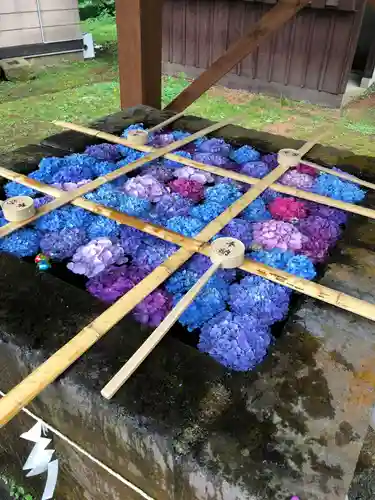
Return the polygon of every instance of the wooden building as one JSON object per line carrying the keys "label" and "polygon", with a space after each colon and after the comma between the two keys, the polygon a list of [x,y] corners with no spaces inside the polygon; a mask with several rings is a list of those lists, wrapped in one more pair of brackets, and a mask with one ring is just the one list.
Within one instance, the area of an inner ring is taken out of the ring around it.
{"label": "wooden building", "polygon": [[[309,6],[302,10],[256,49],[220,81],[226,86],[288,97],[333,106],[339,106],[347,84],[358,42],[366,2],[362,0],[312,0]],[[191,77],[196,77],[251,28],[277,1],[273,0],[250,1],[246,0],[165,0],[163,35],[163,58],[164,70],[171,75],[182,71]]]}
{"label": "wooden building", "polygon": [[19,57],[34,57],[50,55],[82,53],[83,46],[78,7],[78,0],[1,0],[0,5],[0,59]]}

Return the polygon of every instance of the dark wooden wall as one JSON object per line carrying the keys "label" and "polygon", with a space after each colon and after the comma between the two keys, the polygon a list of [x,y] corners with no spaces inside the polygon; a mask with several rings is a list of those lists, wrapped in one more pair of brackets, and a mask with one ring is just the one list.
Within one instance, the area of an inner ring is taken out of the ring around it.
{"label": "dark wooden wall", "polygon": [[[327,8],[324,0],[314,0],[312,4],[323,8],[307,8],[268,41],[260,46],[257,51],[242,61],[222,83],[232,87],[258,91],[335,106],[340,105],[342,95],[345,90],[358,39],[363,14],[364,0],[340,0],[335,8]],[[190,76],[196,76],[227,49],[229,45],[249,29],[271,5],[241,0],[167,0],[164,12],[164,27],[163,52],[164,70],[169,73],[184,72]]]}

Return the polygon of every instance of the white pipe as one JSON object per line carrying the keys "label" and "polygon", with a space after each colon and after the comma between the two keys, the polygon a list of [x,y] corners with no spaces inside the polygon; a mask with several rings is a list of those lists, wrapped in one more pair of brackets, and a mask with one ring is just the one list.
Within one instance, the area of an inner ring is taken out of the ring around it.
{"label": "white pipe", "polygon": [[40,29],[42,41],[43,44],[46,43],[44,29],[42,21],[41,8],[40,4],[40,0],[36,0],[37,13],[39,22]]}

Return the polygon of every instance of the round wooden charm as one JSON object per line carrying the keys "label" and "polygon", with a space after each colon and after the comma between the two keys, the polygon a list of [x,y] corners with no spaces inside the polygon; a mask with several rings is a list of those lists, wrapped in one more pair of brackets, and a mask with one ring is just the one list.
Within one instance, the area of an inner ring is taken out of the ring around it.
{"label": "round wooden charm", "polygon": [[35,215],[36,211],[33,199],[27,196],[17,196],[8,199],[3,202],[2,207],[3,214],[5,219],[11,222],[17,222],[26,220],[30,218]]}
{"label": "round wooden charm", "polygon": [[148,132],[143,130],[132,130],[128,132],[127,139],[130,142],[136,145],[144,145],[147,143],[148,139]]}
{"label": "round wooden charm", "polygon": [[278,153],[278,162],[280,165],[287,166],[291,167],[298,166],[301,160],[301,156],[300,151],[288,148],[286,149],[281,149]]}
{"label": "round wooden charm", "polygon": [[230,269],[235,268],[243,264],[244,260],[245,252],[245,247],[243,243],[239,240],[234,238],[226,237],[215,239],[210,248],[211,252],[210,258],[213,263],[218,264],[225,269]]}

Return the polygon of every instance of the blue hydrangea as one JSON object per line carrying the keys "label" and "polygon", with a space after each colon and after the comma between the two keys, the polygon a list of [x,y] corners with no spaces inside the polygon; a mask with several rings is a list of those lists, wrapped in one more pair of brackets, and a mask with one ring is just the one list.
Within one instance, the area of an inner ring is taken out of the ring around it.
{"label": "blue hydrangea", "polygon": [[220,204],[224,207],[228,207],[235,201],[241,197],[242,195],[241,191],[234,185],[230,183],[220,182],[213,186],[206,188],[205,195],[206,201],[214,202],[215,203]]}
{"label": "blue hydrangea", "polygon": [[234,161],[239,164],[244,164],[250,162],[258,161],[260,158],[260,153],[250,146],[246,145],[231,151],[230,158]]}
{"label": "blue hydrangea", "polygon": [[261,161],[255,161],[253,162],[249,162],[242,165],[240,172],[251,177],[262,178],[267,175],[270,171],[270,167],[265,163]]}
{"label": "blue hydrangea", "polygon": [[261,198],[256,198],[240,215],[240,217],[252,222],[257,222],[271,219],[271,215],[269,211],[268,211],[264,202]]}
{"label": "blue hydrangea", "polygon": [[49,232],[60,231],[64,228],[68,228],[72,229],[77,228],[83,228],[92,222],[95,216],[89,212],[85,211],[84,209],[72,206],[67,206],[56,210],[55,210],[43,216],[36,220],[35,225],[38,230],[44,232]]}
{"label": "blue hydrangea", "polygon": [[133,257],[133,263],[142,269],[153,269],[158,266],[178,249],[177,246],[165,241],[161,240],[155,239],[156,241],[152,245],[142,244],[135,253]]}
{"label": "blue hydrangea", "polygon": [[312,190],[315,193],[335,199],[350,203],[357,203],[363,200],[366,194],[366,192],[353,183],[343,180],[330,174],[321,172],[318,177],[316,177]]}
{"label": "blue hydrangea", "polygon": [[[183,165],[182,164],[176,161],[167,159],[164,159],[163,165],[168,168],[179,168]],[[182,150],[176,150],[178,151],[174,151],[173,154],[176,155],[186,158],[191,159],[192,157],[190,153],[186,151]]]}
{"label": "blue hydrangea", "polygon": [[115,162],[107,161],[101,160],[103,161],[97,161],[92,167],[92,171],[95,177],[105,176],[105,175],[118,169],[120,167]]}
{"label": "blue hydrangea", "polygon": [[[87,193],[84,197],[89,200],[109,207],[114,209],[118,209],[120,207],[123,194],[117,190],[111,183],[109,185],[108,183],[101,186],[93,192]],[[122,177],[123,183],[126,180]]]}
{"label": "blue hydrangea", "polygon": [[88,146],[83,153],[92,156],[98,160],[105,161],[115,161],[119,159],[121,155],[120,148],[119,150],[119,145],[115,144],[103,143],[98,145]]}
{"label": "blue hydrangea", "polygon": [[286,315],[288,310],[290,295],[290,291],[284,287],[257,276],[250,275],[242,279],[240,283],[232,284],[229,289],[230,297],[229,303],[233,311],[237,314],[250,314],[258,319],[259,323],[263,325],[270,325],[283,319]]}
{"label": "blue hydrangea", "polygon": [[121,137],[127,138],[130,131],[143,130],[145,130],[144,125],[143,123],[134,123],[136,124],[132,124],[123,130]]}
{"label": "blue hydrangea", "polygon": [[[200,278],[201,274],[185,268],[174,273],[167,281],[165,285],[167,291],[173,295],[179,295],[184,294],[190,290]],[[229,296],[229,283],[222,277],[215,275],[207,282],[206,286],[218,290],[224,300],[227,300]]]}
{"label": "blue hydrangea", "polygon": [[0,240],[0,250],[4,252],[12,254],[18,257],[26,257],[34,255],[38,252],[39,248],[39,237],[37,233],[34,229],[24,228],[25,229],[20,229],[5,237]]}
{"label": "blue hydrangea", "polygon": [[6,183],[4,187],[5,193],[7,198],[11,197],[20,196],[26,196],[35,197],[38,193],[34,190],[30,188],[13,181]]}
{"label": "blue hydrangea", "polygon": [[176,193],[172,193],[164,195],[161,199],[155,206],[155,213],[159,219],[164,221],[174,216],[187,216],[190,210],[193,205],[192,201],[185,197],[183,197]]}
{"label": "blue hydrangea", "polygon": [[151,236],[135,228],[124,225],[120,227],[120,243],[126,254],[130,256],[134,256],[140,247],[145,244],[152,246],[157,240],[157,238]]}
{"label": "blue hydrangea", "polygon": [[198,347],[200,351],[208,354],[221,364],[228,368],[238,371],[247,371],[252,369],[264,359],[272,339],[269,328],[259,325],[257,319],[249,315],[236,315],[228,311],[223,311],[214,318],[205,323],[201,329]]}
{"label": "blue hydrangea", "polygon": [[[138,151],[129,148],[128,147],[129,151],[122,160],[118,161],[116,165],[117,165],[117,168],[123,167],[128,165],[146,156],[146,153]],[[150,166],[150,163],[145,164]]]}
{"label": "blue hydrangea", "polygon": [[169,219],[166,223],[167,228],[182,235],[190,237],[194,237],[204,228],[205,224],[204,222],[198,219],[190,217],[176,216]]}
{"label": "blue hydrangea", "polygon": [[253,238],[252,223],[246,220],[235,218],[227,224],[222,231],[216,235],[213,239],[216,239],[220,237],[230,237],[238,239],[244,244],[246,248],[250,248]]}
{"label": "blue hydrangea", "polygon": [[267,204],[273,201],[277,198],[283,197],[286,196],[270,188],[268,188],[262,193],[261,197],[266,204]]}
{"label": "blue hydrangea", "polygon": [[103,216],[96,216],[89,226],[87,228],[87,234],[90,240],[99,238],[104,237],[111,239],[115,239],[119,236],[120,232],[120,226],[117,222],[107,218]]}
{"label": "blue hydrangea", "polygon": [[255,251],[250,253],[249,257],[254,260],[261,262],[271,267],[277,268],[302,278],[311,280],[315,278],[316,274],[315,268],[311,260],[307,257],[303,255],[296,255],[290,251],[284,251],[277,249],[273,249],[268,251],[264,250]]}
{"label": "blue hydrangea", "polygon": [[1,227],[7,224],[8,222],[4,217],[0,216],[0,227]]}
{"label": "blue hydrangea", "polygon": [[213,220],[221,214],[224,208],[221,204],[214,202],[210,201],[199,205],[193,206],[190,210],[190,215],[207,223]]}
{"label": "blue hydrangea", "polygon": [[65,165],[66,161],[64,157],[46,157],[41,160],[38,167],[38,172],[41,177],[39,178],[40,182],[44,182],[48,184],[52,183],[52,178],[54,174],[58,171]]}
{"label": "blue hydrangea", "polygon": [[126,195],[121,195],[119,209],[120,211],[132,216],[141,217],[148,214],[151,210],[151,204],[148,200]]}
{"label": "blue hydrangea", "polygon": [[[179,322],[189,330],[187,331],[192,331],[202,326],[207,321],[226,309],[226,304],[219,290],[206,286],[198,295],[193,302],[179,318]],[[173,300],[174,306],[183,297],[180,295],[176,295]]]}
{"label": "blue hydrangea", "polygon": [[[207,257],[201,254],[196,254],[185,264],[185,268],[192,271],[196,273],[200,276],[202,275],[211,267],[212,263],[209,257]],[[236,269],[219,269],[214,275],[221,278],[230,284],[235,281],[236,277]]]}
{"label": "blue hydrangea", "polygon": [[178,141],[186,138],[190,136],[191,134],[188,132],[183,131],[179,130],[176,130],[172,131],[172,136],[173,134],[174,141]]}

